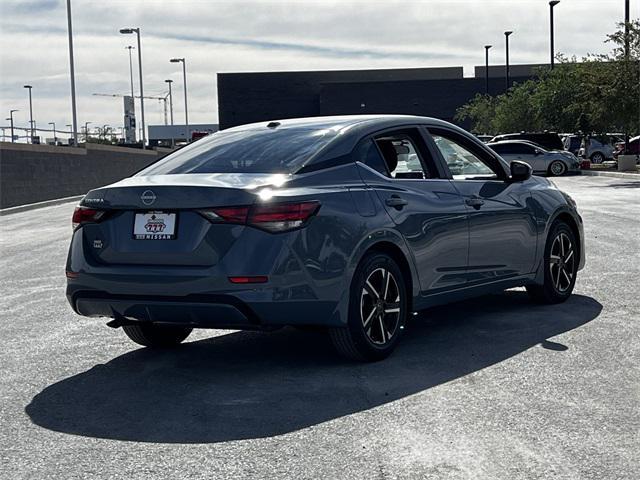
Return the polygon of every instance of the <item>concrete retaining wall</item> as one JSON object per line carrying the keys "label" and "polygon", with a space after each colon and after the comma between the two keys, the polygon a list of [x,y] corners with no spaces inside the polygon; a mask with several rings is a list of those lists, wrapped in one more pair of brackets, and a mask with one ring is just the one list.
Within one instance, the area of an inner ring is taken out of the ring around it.
{"label": "concrete retaining wall", "polygon": [[166,148],[162,151],[133,149],[97,144],[86,144],[78,148],[20,144],[0,142],[0,209],[47,200],[84,194],[91,189],[115,182],[132,174],[166,155]]}

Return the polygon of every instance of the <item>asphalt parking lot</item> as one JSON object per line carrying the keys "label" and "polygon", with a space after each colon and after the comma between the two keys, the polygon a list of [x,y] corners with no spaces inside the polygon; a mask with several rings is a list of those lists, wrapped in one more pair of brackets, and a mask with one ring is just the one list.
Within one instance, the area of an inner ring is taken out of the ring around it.
{"label": "asphalt parking lot", "polygon": [[585,221],[587,265],[578,278],[575,294],[565,305],[538,307],[520,289],[424,312],[411,323],[397,352],[385,362],[363,365],[342,362],[321,334],[285,329],[272,333],[199,331],[177,350],[157,354],[138,347],[102,320],[77,317],[66,303],[64,270],[73,204],[67,204],[0,217],[1,320],[0,325],[0,478],[78,478],[164,478],[507,479],[640,479],[640,212],[640,181],[602,177],[568,177],[554,181],[576,199]]}

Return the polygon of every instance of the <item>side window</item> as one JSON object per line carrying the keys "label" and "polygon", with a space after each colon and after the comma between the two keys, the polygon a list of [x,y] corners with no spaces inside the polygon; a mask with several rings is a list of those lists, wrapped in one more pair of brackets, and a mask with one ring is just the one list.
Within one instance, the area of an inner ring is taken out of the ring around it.
{"label": "side window", "polygon": [[527,155],[534,155],[536,151],[536,147],[531,146],[533,145],[522,144],[518,144],[517,146],[518,152],[519,153]]}
{"label": "side window", "polygon": [[490,148],[500,155],[506,155],[515,154],[517,153],[515,148],[514,148],[512,144],[499,144],[495,145],[489,145]]}
{"label": "side window", "polygon": [[433,132],[430,133],[436,145],[440,151],[451,173],[455,179],[487,179],[498,178],[498,175],[490,168],[488,164],[458,141]]}
{"label": "side window", "polygon": [[382,175],[389,176],[386,164],[375,143],[370,139],[365,139],[357,146],[355,154],[355,160],[361,162],[382,174]]}
{"label": "side window", "polygon": [[434,178],[430,174],[430,170],[425,168],[422,161],[418,144],[422,140],[408,132],[402,132],[385,134],[375,139],[375,142],[384,160],[392,178],[403,179],[417,179]]}

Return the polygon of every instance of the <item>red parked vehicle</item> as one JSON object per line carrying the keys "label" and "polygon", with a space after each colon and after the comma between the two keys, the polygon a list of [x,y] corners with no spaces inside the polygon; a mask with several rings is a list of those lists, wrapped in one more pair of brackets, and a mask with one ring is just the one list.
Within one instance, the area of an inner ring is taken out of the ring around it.
{"label": "red parked vehicle", "polygon": [[[640,136],[637,136],[629,139],[629,147],[626,154],[635,155],[640,155]],[[625,149],[625,142],[620,142],[615,145],[616,149],[614,153],[613,152],[614,159],[617,159],[618,155],[622,154]]]}

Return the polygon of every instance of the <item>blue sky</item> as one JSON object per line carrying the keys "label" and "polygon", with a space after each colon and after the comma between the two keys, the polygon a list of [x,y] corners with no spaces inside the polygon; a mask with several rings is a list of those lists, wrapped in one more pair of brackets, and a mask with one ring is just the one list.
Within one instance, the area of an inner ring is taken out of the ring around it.
{"label": "blue sky", "polygon": [[[129,67],[126,46],[136,38],[118,34],[121,27],[137,26],[141,27],[145,89],[147,95],[163,95],[166,77],[174,80],[174,113],[177,122],[183,119],[181,67],[168,61],[172,56],[187,57],[189,90],[189,116],[192,123],[217,122],[216,72],[367,68],[409,68],[433,66],[464,66],[466,75],[484,61],[483,44],[493,44],[492,63],[502,63],[504,56],[504,30],[514,30],[509,44],[512,64],[548,62],[548,0],[428,0],[407,2],[381,1],[309,1],[113,0],[108,1],[72,0],[74,28],[79,123],[122,125],[122,101],[116,98],[92,96],[92,93],[126,93],[129,88]],[[16,125],[28,126],[28,103],[24,83],[33,84],[34,116],[39,127],[54,121],[60,129],[71,122],[65,0],[1,0],[0,5],[0,108],[5,119],[11,107],[21,110],[15,113]],[[563,0],[556,8],[556,51],[579,56],[608,51],[602,40],[623,17],[624,0]],[[163,123],[160,101],[146,101],[147,123]],[[633,18],[640,17],[640,0],[631,0]]]}

